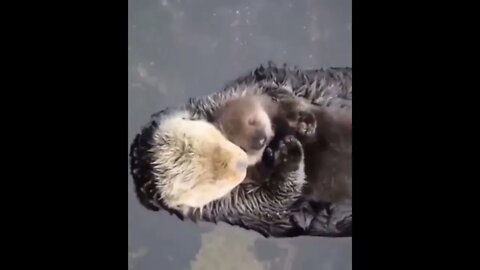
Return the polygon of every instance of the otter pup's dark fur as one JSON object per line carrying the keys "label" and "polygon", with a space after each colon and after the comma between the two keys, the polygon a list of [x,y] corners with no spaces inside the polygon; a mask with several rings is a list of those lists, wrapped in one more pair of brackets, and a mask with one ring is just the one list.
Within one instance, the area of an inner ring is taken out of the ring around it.
{"label": "otter pup's dark fur", "polygon": [[316,129],[313,136],[305,137],[301,139],[305,154],[305,168],[307,184],[302,197],[297,203],[297,211],[292,210],[294,219],[296,224],[314,234],[322,231],[325,214],[330,217],[330,226],[337,228],[345,234],[351,234],[352,218],[351,204],[352,194],[352,116],[351,111],[329,109],[316,106],[310,106],[310,111],[314,114],[316,121]]}
{"label": "otter pup's dark fur", "polygon": [[[212,121],[214,112],[229,100],[244,95],[245,93],[266,94],[277,100],[294,96],[303,97],[312,103],[324,107],[337,107],[347,111],[351,109],[351,98],[352,92],[351,81],[352,72],[350,68],[303,71],[295,68],[279,68],[273,65],[266,67],[261,67],[229,84],[225,90],[199,99],[191,99],[187,105],[176,109],[171,108],[162,111],[152,116],[152,120],[135,139],[131,148],[131,170],[139,200],[147,208],[156,211],[160,209],[157,203],[163,208],[183,218],[183,215],[165,206],[163,202],[155,199],[157,182],[169,180],[156,177],[154,168],[156,143],[155,138],[164,118],[176,112],[181,112],[187,114],[189,119],[196,120]],[[212,203],[203,208],[202,214],[198,211],[189,217],[195,220],[199,219],[214,222],[221,221],[259,232],[266,236],[320,235],[329,236],[344,236],[346,231],[331,222],[339,219],[351,222],[351,212],[348,208],[344,217],[333,212],[321,210],[309,227],[304,230],[300,230],[297,223],[291,221],[291,216],[297,214],[286,207],[292,202],[289,200],[298,200],[291,197],[305,182],[298,182],[298,175],[291,177],[285,175],[273,181],[266,181],[272,186],[263,188],[249,188],[249,184],[234,189],[230,196]],[[275,152],[277,156],[281,157],[288,153],[298,153],[287,157],[298,157],[301,148],[294,138],[286,140],[282,140],[283,144]],[[267,202],[267,208],[255,208],[258,201]],[[326,210],[338,209],[339,205],[330,203]]]}

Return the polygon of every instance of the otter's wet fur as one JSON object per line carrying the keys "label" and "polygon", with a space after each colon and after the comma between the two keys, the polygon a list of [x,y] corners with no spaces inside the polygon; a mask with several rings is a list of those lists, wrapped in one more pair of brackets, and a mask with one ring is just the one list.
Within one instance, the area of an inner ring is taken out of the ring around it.
{"label": "otter's wet fur", "polygon": [[[174,209],[169,208],[158,196],[157,182],[161,182],[166,180],[157,178],[154,167],[155,157],[153,152],[156,142],[153,138],[161,126],[164,120],[173,114],[180,112],[185,113],[187,118],[193,120],[203,120],[211,122],[213,113],[228,100],[248,93],[259,94],[266,94],[275,99],[291,96],[304,97],[312,103],[320,106],[340,108],[344,110],[351,110],[352,85],[351,87],[352,72],[351,68],[333,68],[322,70],[312,70],[304,71],[297,68],[280,67],[270,64],[266,67],[259,67],[248,74],[230,83],[224,90],[202,98],[192,98],[186,105],[163,110],[153,115],[150,123],[136,137],[131,148],[131,171],[135,184],[137,195],[141,203],[150,210],[158,211],[162,208],[182,218],[187,217],[193,220],[200,220],[214,222],[220,221],[254,230],[266,236],[289,236],[302,234],[306,235],[310,234],[330,236],[340,236],[344,233],[331,225],[328,211],[322,219],[317,219],[315,234],[308,230],[300,231],[290,219],[292,213],[287,210],[289,205],[298,198],[294,196],[304,183],[298,175],[291,177],[275,178],[279,181],[266,181],[271,185],[260,189],[249,189],[249,185],[241,185],[235,188],[229,195],[211,203],[202,208],[202,212],[196,211],[185,216]],[[258,208],[259,201],[266,207]]]}
{"label": "otter's wet fur", "polygon": [[326,215],[329,215],[329,224],[345,234],[350,236],[352,228],[351,205],[352,199],[352,111],[326,108],[312,105],[306,110],[314,115],[315,121],[315,132],[310,136],[304,136],[300,139],[305,153],[305,170],[307,182],[301,199],[296,202],[296,206],[291,208],[292,217],[297,225],[307,230],[312,234],[317,233],[322,226]]}

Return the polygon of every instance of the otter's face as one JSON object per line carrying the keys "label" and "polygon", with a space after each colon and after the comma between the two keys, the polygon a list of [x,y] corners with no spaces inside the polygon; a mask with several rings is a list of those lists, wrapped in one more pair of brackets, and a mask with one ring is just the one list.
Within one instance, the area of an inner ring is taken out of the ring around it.
{"label": "otter's face", "polygon": [[227,194],[244,180],[247,172],[248,156],[242,149],[230,141],[212,124],[202,120],[187,120],[179,116],[164,120],[155,137],[156,143],[154,154],[155,158],[154,165],[156,184],[163,202],[170,207],[182,210],[184,206],[197,208],[202,207],[212,201],[218,199]]}
{"label": "otter's face", "polygon": [[252,108],[252,110],[239,111],[237,115],[227,120],[223,125],[223,130],[226,137],[232,142],[246,152],[249,157],[249,165],[253,165],[259,161],[267,144],[269,143],[273,136],[272,124],[270,118],[264,110],[260,108]]}

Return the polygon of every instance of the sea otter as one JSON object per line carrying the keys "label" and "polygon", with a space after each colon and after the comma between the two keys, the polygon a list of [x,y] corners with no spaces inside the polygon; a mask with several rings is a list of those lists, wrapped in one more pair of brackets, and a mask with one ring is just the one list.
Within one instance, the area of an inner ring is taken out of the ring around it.
{"label": "sea otter", "polygon": [[[227,85],[226,89],[203,98],[192,98],[186,105],[175,108],[165,109],[152,116],[152,120],[136,137],[131,148],[131,170],[140,202],[149,209],[158,211],[162,207],[183,219],[184,215],[169,207],[161,200],[156,200],[155,196],[158,192],[158,182],[171,181],[166,178],[159,178],[154,168],[155,158],[154,153],[161,142],[157,140],[165,120],[180,112],[186,114],[185,119],[212,122],[214,112],[228,101],[245,94],[265,94],[276,100],[294,96],[303,97],[311,103],[325,107],[336,107],[346,110],[351,110],[351,68],[334,68],[323,70],[311,70],[305,71],[295,68],[279,68],[270,63],[268,67],[261,67]],[[297,174],[304,170],[296,170],[294,165],[293,171],[289,176],[280,170],[276,170],[278,174],[285,174],[274,181],[267,181],[270,185],[263,188],[247,189],[248,185],[241,185],[233,189],[230,195],[215,201],[202,208],[202,212],[197,211],[188,217],[194,220],[198,219],[213,222],[221,221],[257,231],[265,236],[319,235],[328,236],[345,236],[344,226],[337,226],[336,221],[346,220],[351,223],[351,210],[344,211],[339,215],[333,210],[338,209],[336,204],[330,204],[327,210],[321,210],[309,227],[304,230],[298,230],[298,226],[290,217],[296,213],[287,209],[292,201],[299,199],[291,196],[304,185],[304,181],[297,180],[303,178]],[[277,156],[295,159],[301,164],[303,150],[299,142],[294,138],[288,137],[279,141],[282,142],[276,152]],[[266,203],[266,207],[261,208],[257,207],[258,202]],[[151,188],[140,188],[147,186]]]}
{"label": "sea otter", "polygon": [[[262,96],[254,97],[248,95],[228,102],[218,110],[217,116],[213,124],[202,120],[189,120],[183,113],[173,114],[164,120],[155,137],[157,147],[153,150],[153,161],[156,177],[162,179],[169,179],[169,181],[158,181],[154,186],[147,182],[139,189],[149,190],[153,196],[152,205],[161,200],[166,206],[185,215],[192,210],[200,209],[210,202],[218,199],[227,194],[245,179],[248,165],[255,165],[260,160],[264,148],[273,136],[272,123],[270,119],[273,115],[275,104],[271,101],[267,103],[268,97]],[[259,171],[260,165],[248,169],[248,172]],[[256,182],[260,182],[262,176],[257,173]],[[252,179],[252,172],[246,179]],[[270,115],[265,111],[269,109]],[[243,113],[248,111],[248,115]],[[285,168],[289,167],[284,164]]]}
{"label": "sea otter", "polygon": [[[153,196],[148,203],[152,205],[160,205],[179,216],[187,216],[193,220],[217,221],[221,212],[215,212],[221,209],[228,210],[232,217],[242,217],[243,220],[249,216],[253,219],[259,211],[272,222],[279,222],[275,227],[286,227],[282,222],[292,223],[287,219],[278,217],[288,214],[287,209],[301,196],[305,177],[302,145],[294,136],[285,137],[280,141],[275,153],[279,160],[272,169],[270,180],[265,181],[260,185],[255,181],[240,184],[238,177],[246,174],[240,174],[237,168],[245,170],[249,160],[245,152],[239,149],[232,148],[233,144],[224,137],[219,137],[220,131],[212,128],[212,124],[203,120],[190,120],[181,112],[175,112],[164,116],[161,124],[154,132],[151,138],[152,148],[140,155],[144,158],[149,156],[153,177],[157,180],[144,182],[140,191],[145,192],[146,188],[151,188]],[[264,224],[260,224],[255,229],[264,233],[272,233]],[[241,159],[232,158],[232,154],[240,153],[236,150],[242,151]],[[216,190],[216,186],[223,183],[223,188]],[[216,168],[215,174],[207,172]],[[135,170],[133,174],[140,174],[140,170]],[[281,229],[278,233],[284,234],[285,229]],[[213,179],[215,175],[224,179]],[[218,214],[212,215],[213,211]]]}

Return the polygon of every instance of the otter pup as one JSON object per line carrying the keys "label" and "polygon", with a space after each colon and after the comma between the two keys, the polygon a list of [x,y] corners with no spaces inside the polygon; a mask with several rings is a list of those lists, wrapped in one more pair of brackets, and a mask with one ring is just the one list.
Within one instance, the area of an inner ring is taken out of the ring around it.
{"label": "otter pup", "polygon": [[[351,114],[343,111],[334,111],[308,104],[299,98],[285,99],[274,103],[269,97],[249,95],[229,101],[215,113],[214,123],[228,139],[245,151],[249,157],[250,165],[256,165],[248,168],[246,181],[252,181],[258,183],[263,179],[269,179],[272,171],[272,164],[278,163],[280,158],[276,150],[284,136],[295,135],[304,146],[307,183],[304,193],[305,197],[298,203],[292,217],[299,227],[307,229],[317,216],[321,217],[326,210],[335,211],[327,207],[332,203],[336,205],[348,203],[351,196]],[[257,163],[261,158],[267,144],[264,162]],[[273,126],[275,134],[271,131]],[[272,142],[273,134],[275,138]],[[336,209],[346,209],[338,207]]]}

